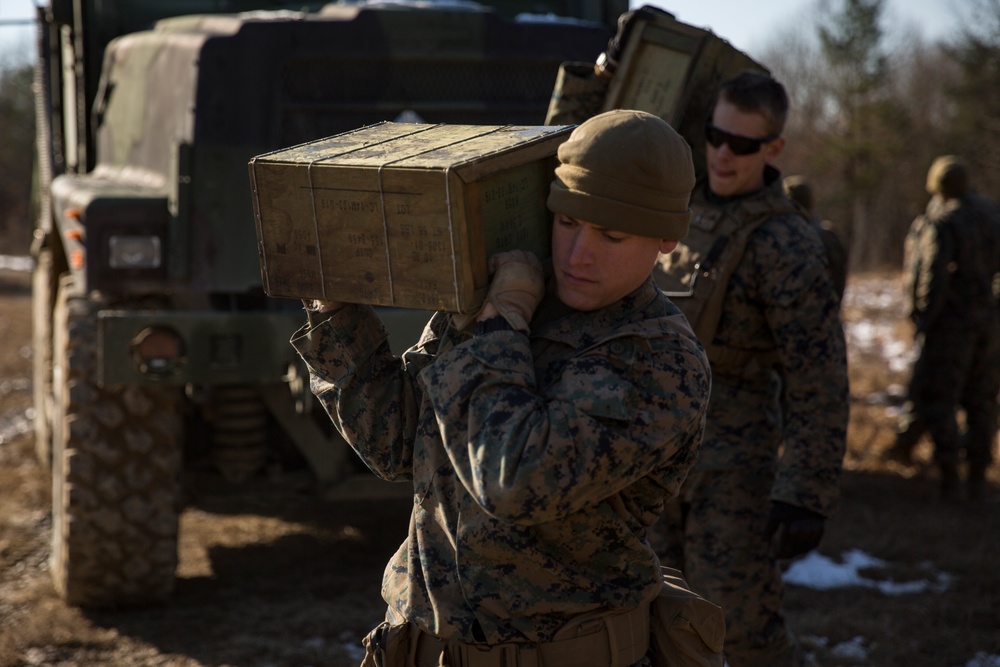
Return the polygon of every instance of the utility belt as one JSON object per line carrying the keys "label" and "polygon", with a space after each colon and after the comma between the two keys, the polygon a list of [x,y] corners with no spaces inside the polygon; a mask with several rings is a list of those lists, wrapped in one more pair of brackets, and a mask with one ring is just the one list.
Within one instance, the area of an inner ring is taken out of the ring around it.
{"label": "utility belt", "polygon": [[583,615],[571,621],[558,631],[552,642],[538,643],[507,643],[488,646],[441,639],[422,631],[410,622],[392,626],[386,622],[377,627],[363,641],[368,653],[361,667],[578,667],[585,665],[627,667],[641,660],[648,652],[650,641],[650,613],[648,602],[635,609],[615,614],[599,613]]}
{"label": "utility belt", "polygon": [[[392,623],[387,619],[362,640],[366,653],[362,667],[628,667],[642,660],[648,654],[653,667],[723,667],[725,660],[722,652],[725,633],[725,622],[722,610],[690,589],[680,571],[662,567],[662,588],[652,602],[624,612],[595,612],[574,618],[559,630],[551,642],[483,645],[444,640],[422,631],[411,622]],[[390,610],[386,617],[395,620],[396,615]]]}

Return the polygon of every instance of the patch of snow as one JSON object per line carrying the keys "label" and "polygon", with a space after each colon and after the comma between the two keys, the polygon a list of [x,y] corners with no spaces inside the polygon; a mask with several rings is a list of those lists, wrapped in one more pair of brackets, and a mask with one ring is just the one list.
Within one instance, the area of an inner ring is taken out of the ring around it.
{"label": "patch of snow", "polygon": [[856,549],[845,553],[842,558],[843,562],[838,563],[827,557],[815,552],[793,563],[784,574],[784,581],[789,584],[823,590],[852,586],[874,588],[886,595],[900,595],[927,592],[941,592],[947,589],[951,582],[951,577],[948,573],[934,572],[932,564],[923,564],[922,568],[928,571],[928,579],[903,582],[869,579],[858,572],[863,569],[878,569],[887,567],[888,563]]}
{"label": "patch of snow", "polygon": [[961,667],[1000,667],[1000,655],[989,655],[984,652],[978,652],[974,658]]}
{"label": "patch of snow", "polygon": [[34,261],[32,257],[28,256],[12,256],[0,255],[0,269],[29,272],[33,269]]}
{"label": "patch of snow", "polygon": [[363,646],[354,636],[351,632],[345,631],[340,634],[338,638],[341,647],[348,656],[351,661],[359,665],[365,656],[365,650]]}
{"label": "patch of snow", "polygon": [[868,651],[866,647],[864,638],[859,635],[850,640],[835,645],[831,648],[830,652],[833,657],[843,660],[847,660],[867,662],[868,658]]}

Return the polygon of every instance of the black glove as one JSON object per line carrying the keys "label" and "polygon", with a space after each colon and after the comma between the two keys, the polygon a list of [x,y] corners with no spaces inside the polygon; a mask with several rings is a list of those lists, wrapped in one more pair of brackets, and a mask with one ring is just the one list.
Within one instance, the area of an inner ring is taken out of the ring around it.
{"label": "black glove", "polygon": [[825,527],[825,517],[810,510],[779,501],[773,500],[765,534],[768,540],[773,540],[774,558],[781,559],[790,559],[800,556],[817,547],[821,540]]}
{"label": "black glove", "polygon": [[598,60],[599,69],[609,76],[614,73],[617,68],[629,36],[637,20],[651,20],[658,15],[674,18],[672,14],[654,6],[644,5],[638,9],[631,10],[620,15],[618,21],[617,33],[609,41],[605,52],[601,54]]}

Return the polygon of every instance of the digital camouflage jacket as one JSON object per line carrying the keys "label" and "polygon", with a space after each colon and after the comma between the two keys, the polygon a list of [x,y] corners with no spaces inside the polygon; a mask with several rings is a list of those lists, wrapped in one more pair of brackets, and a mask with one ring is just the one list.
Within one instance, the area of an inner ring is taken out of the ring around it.
{"label": "digital camouflage jacket", "polygon": [[[818,232],[800,215],[779,214],[791,205],[782,190],[780,172],[768,167],[766,189],[723,205],[709,201],[706,183],[699,183],[692,195],[693,227],[701,216],[717,216],[723,211],[742,219],[757,218],[762,207],[773,206],[777,214],[751,233],[743,258],[728,283],[716,336],[705,345],[725,347],[738,357],[755,359],[749,367],[736,372],[713,361],[713,387],[705,434],[697,470],[735,469],[773,471],[777,474],[770,498],[806,508],[829,517],[839,499],[839,482],[845,448],[849,406],[845,340],[836,295]],[[595,75],[592,63],[566,63],[560,68],[547,115],[546,123],[578,123],[600,111],[609,81]]]}
{"label": "digital camouflage jacket", "polygon": [[[778,170],[767,168],[767,186],[761,191],[726,202],[716,202],[707,193],[707,185],[699,184],[692,196],[692,230],[706,219],[727,215],[739,220],[759,220],[764,209],[775,212],[751,232],[742,255],[726,285],[719,322],[708,348],[723,351],[712,363],[713,385],[706,428],[697,470],[772,470],[777,473],[770,497],[829,516],[839,499],[839,482],[845,448],[849,406],[846,348],[838,302],[817,231],[801,214],[790,213]],[[660,268],[670,272],[670,258],[661,258]],[[741,358],[741,363],[733,365],[732,358]]]}
{"label": "digital camouflage jacket", "polygon": [[453,329],[449,315],[437,312],[430,320],[420,341],[400,358],[391,356],[385,331],[372,307],[350,305],[294,335],[292,342],[310,368],[312,389],[348,442],[377,475],[391,481],[412,480],[414,503],[408,535],[384,571],[383,596],[392,609],[437,637],[467,642],[548,641],[569,618],[592,611],[633,608],[655,596],[662,585],[658,560],[646,540],[646,529],[658,519],[666,499],[674,496],[696,458],[711,382],[707,359],[683,315],[649,280],[637,291],[609,307],[590,313],[572,311],[547,294],[532,323],[531,337],[507,330],[473,336]]}
{"label": "digital camouflage jacket", "polygon": [[974,192],[961,199],[942,199],[936,196],[929,201],[925,213],[914,220],[906,240],[906,263],[907,293],[911,306],[910,315],[919,333],[938,326],[964,328],[980,323],[994,320],[998,311],[994,281],[1000,270],[1000,209],[991,201]]}

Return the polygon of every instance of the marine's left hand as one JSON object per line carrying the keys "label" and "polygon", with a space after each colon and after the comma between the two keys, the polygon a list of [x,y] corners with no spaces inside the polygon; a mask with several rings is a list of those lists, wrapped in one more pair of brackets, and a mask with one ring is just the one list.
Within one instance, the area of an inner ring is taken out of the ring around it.
{"label": "marine's left hand", "polygon": [[617,32],[609,41],[607,47],[598,59],[600,71],[608,76],[613,75],[617,69],[618,65],[634,27],[640,20],[654,20],[657,15],[673,18],[671,13],[652,5],[646,4],[636,9],[625,12],[619,16],[617,23]]}
{"label": "marine's left hand", "polygon": [[323,313],[331,312],[339,309],[346,305],[346,303],[337,301],[316,299],[302,299],[304,309],[308,312]]}
{"label": "marine's left hand", "polygon": [[772,546],[776,559],[791,559],[802,555],[816,548],[821,541],[825,528],[826,517],[810,510],[779,501],[772,501],[766,531],[766,539],[776,541]]}

